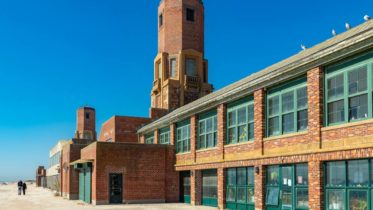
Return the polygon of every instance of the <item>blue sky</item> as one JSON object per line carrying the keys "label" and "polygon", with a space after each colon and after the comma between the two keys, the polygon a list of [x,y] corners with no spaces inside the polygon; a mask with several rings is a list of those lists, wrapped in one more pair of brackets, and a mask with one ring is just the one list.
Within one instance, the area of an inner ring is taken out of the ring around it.
{"label": "blue sky", "polygon": [[[103,0],[0,0],[0,180],[33,179],[37,165],[47,165],[49,150],[58,140],[71,138],[75,130],[75,112],[78,107],[87,104],[96,108],[97,114],[97,128],[112,115],[147,116],[150,103],[150,92],[153,75],[153,60],[157,51],[157,12],[158,0]],[[347,20],[353,27],[361,23],[365,14],[373,15],[373,1],[369,0],[258,1],[236,0],[204,0],[205,8],[205,47],[206,57],[209,61],[209,79],[217,90],[250,74],[299,52],[301,43],[310,47],[331,37],[331,31],[334,27],[338,33],[345,31],[344,24]]]}

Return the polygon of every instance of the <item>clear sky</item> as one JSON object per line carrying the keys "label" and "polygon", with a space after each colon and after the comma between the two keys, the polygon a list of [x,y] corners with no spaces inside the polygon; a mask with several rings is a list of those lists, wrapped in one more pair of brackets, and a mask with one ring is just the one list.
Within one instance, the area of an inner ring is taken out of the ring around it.
{"label": "clear sky", "polygon": [[[157,52],[157,7],[160,0],[32,0],[0,0],[0,180],[33,179],[37,165],[47,165],[49,150],[58,140],[71,138],[75,130],[75,111],[79,106],[88,105],[96,107],[98,132],[104,121],[113,115],[147,116],[150,103],[150,93],[153,76],[153,60]],[[219,89],[250,74],[299,52],[301,43],[309,47],[331,37],[331,31],[334,27],[338,33],[345,31],[344,24],[347,20],[353,27],[361,23],[365,14],[373,15],[373,0],[367,0],[259,1],[237,0],[204,0],[205,8],[205,46],[206,57],[209,61],[209,81],[214,84],[215,89]]]}

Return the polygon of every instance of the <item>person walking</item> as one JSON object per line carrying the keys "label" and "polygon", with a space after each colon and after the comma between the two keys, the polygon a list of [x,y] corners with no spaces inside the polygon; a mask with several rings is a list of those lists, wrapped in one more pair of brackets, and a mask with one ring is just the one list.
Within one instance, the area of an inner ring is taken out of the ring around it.
{"label": "person walking", "polygon": [[23,191],[23,195],[27,194],[26,193],[27,187],[26,182],[24,182],[22,187]]}
{"label": "person walking", "polygon": [[17,185],[18,185],[18,195],[21,195],[23,184],[24,183],[20,180]]}

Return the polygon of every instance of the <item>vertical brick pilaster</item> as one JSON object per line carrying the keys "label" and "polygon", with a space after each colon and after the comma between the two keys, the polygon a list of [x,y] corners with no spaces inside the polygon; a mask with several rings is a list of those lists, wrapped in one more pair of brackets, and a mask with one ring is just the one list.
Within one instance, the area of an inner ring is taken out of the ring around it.
{"label": "vertical brick pilaster", "polygon": [[218,168],[217,172],[218,176],[218,205],[219,209],[225,209],[225,203],[226,205],[225,199],[226,181],[225,173],[224,172],[224,168]]}
{"label": "vertical brick pilaster", "polygon": [[309,189],[309,209],[312,210],[323,210],[324,208],[324,204],[323,183],[323,178],[322,161],[313,160],[308,162],[308,169]]}
{"label": "vertical brick pilaster", "polygon": [[317,143],[319,148],[321,148],[321,129],[323,125],[322,114],[323,116],[323,69],[320,67],[308,71],[307,74],[308,109],[308,132],[309,138],[312,142]]}
{"label": "vertical brick pilaster", "polygon": [[159,144],[159,131],[157,128],[154,132],[154,144]]}
{"label": "vertical brick pilaster", "polygon": [[145,142],[145,136],[142,134],[141,134],[139,139],[139,143],[142,144],[146,143]]}
{"label": "vertical brick pilaster", "polygon": [[191,173],[191,204],[194,205],[201,205],[202,195],[202,172],[199,170],[192,170]]}
{"label": "vertical brick pilaster", "polygon": [[190,120],[190,130],[191,134],[190,139],[190,145],[191,153],[193,161],[194,162],[196,162],[196,158],[197,140],[197,131],[198,127],[197,126],[198,122],[198,118],[197,115],[193,115]]}
{"label": "vertical brick pilaster", "polygon": [[224,160],[224,146],[226,134],[226,105],[224,104],[220,104],[217,109],[217,129],[218,127],[217,136],[217,148],[222,160]]}
{"label": "vertical brick pilaster", "polygon": [[265,210],[265,181],[266,169],[264,165],[259,165],[255,167],[258,167],[259,169],[259,173],[256,173],[256,171],[254,177],[255,183],[255,209],[258,210]]}
{"label": "vertical brick pilaster", "polygon": [[176,128],[174,123],[173,122],[170,126],[170,145],[175,145],[175,138],[176,140],[175,135],[175,130]]}
{"label": "vertical brick pilaster", "polygon": [[265,137],[265,90],[261,89],[254,92],[254,141],[254,145],[255,149],[261,153],[262,155],[264,154],[263,147],[263,140]]}

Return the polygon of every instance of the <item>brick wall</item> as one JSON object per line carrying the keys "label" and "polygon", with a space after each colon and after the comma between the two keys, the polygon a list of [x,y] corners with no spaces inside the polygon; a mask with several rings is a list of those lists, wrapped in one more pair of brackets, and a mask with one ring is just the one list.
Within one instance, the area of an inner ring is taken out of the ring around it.
{"label": "brick wall", "polygon": [[123,202],[133,203],[154,202],[176,202],[179,198],[179,177],[173,166],[175,162],[174,146],[160,145],[131,144],[125,143],[114,143],[98,142],[88,146],[81,151],[82,159],[94,159],[94,167],[92,177],[92,202],[95,204],[107,204],[109,201],[108,193],[109,185],[109,173],[123,173]]}

